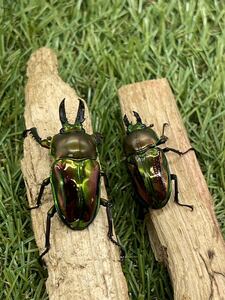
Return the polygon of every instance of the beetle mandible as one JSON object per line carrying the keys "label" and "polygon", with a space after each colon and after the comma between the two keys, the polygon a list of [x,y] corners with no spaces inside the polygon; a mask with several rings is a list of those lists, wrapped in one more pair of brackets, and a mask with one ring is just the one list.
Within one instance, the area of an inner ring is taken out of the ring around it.
{"label": "beetle mandible", "polygon": [[59,133],[46,139],[42,139],[39,135],[35,126],[24,131],[24,138],[28,133],[43,147],[50,149],[50,153],[54,160],[52,164],[50,176],[42,182],[35,206],[28,208],[32,209],[38,208],[41,204],[41,199],[46,186],[51,183],[54,204],[50,209],[47,214],[45,241],[45,249],[40,256],[40,259],[50,250],[50,236],[51,220],[55,213],[57,212],[63,223],[73,230],[82,230],[88,227],[94,220],[98,212],[100,204],[106,207],[108,223],[109,227],[108,232],[108,236],[111,241],[122,249],[119,243],[113,239],[112,217],[111,210],[111,202],[100,197],[100,177],[104,176],[105,183],[107,183],[106,178],[104,173],[100,171],[100,166],[97,160],[97,145],[101,140],[102,136],[98,133],[90,135],[86,133],[83,127],[85,108],[83,101],[79,98],[79,105],[77,115],[74,124],[70,124],[67,119],[65,111],[65,99],[63,99],[59,107],[59,115],[62,126]]}
{"label": "beetle mandible", "polygon": [[136,119],[136,124],[132,124],[125,114],[123,119],[127,130],[126,131],[127,134],[124,139],[124,150],[126,157],[128,167],[137,190],[138,198],[143,207],[148,208],[159,209],[165,206],[169,200],[172,188],[172,181],[174,181],[174,190],[175,188],[174,201],[179,205],[189,207],[192,211],[194,206],[186,204],[180,204],[178,196],[178,180],[176,175],[170,173],[169,165],[165,153],[171,151],[179,155],[183,155],[194,149],[190,148],[184,152],[172,148],[166,147],[162,149],[158,146],[165,143],[169,138],[164,135],[164,131],[168,123],[164,123],[162,133],[159,138],[156,133],[152,128],[154,125],[147,126],[143,124],[140,115],[134,111],[134,115]]}

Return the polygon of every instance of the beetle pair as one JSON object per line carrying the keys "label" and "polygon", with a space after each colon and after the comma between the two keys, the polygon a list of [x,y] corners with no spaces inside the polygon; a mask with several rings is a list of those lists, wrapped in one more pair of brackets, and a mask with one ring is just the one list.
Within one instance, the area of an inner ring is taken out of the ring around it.
{"label": "beetle pair", "polygon": [[[85,109],[83,101],[79,99],[79,105],[77,115],[74,124],[70,124],[67,119],[65,111],[65,99],[63,99],[59,107],[59,114],[62,127],[59,133],[46,139],[42,139],[38,134],[36,127],[31,128],[24,131],[24,138],[29,132],[37,142],[43,147],[50,149],[50,152],[54,159],[51,169],[50,177],[46,178],[42,183],[37,199],[37,204],[29,209],[38,208],[41,204],[41,200],[45,187],[51,182],[54,204],[50,209],[47,214],[45,241],[45,249],[40,256],[41,259],[50,249],[50,234],[51,220],[55,213],[57,212],[62,221],[70,228],[74,230],[82,230],[88,227],[92,223],[98,212],[100,204],[106,207],[108,223],[109,227],[108,234],[109,239],[115,244],[121,248],[121,256],[124,256],[124,252],[120,245],[113,237],[111,206],[111,202],[104,199],[100,198],[100,179],[103,175],[106,184],[106,176],[100,171],[100,167],[97,158],[97,145],[101,139],[101,135],[97,133],[92,135],[87,134],[83,127]],[[124,122],[127,128],[127,135],[124,141],[124,148],[127,158],[128,166],[137,189],[141,204],[145,207],[158,208],[165,206],[169,199],[171,192],[171,180],[175,180],[175,200],[177,204],[189,207],[193,209],[191,205],[180,204],[178,198],[178,188],[176,175],[170,174],[168,164],[164,152],[172,151],[181,155],[187,153],[190,149],[183,153],[177,150],[170,148],[161,149],[158,146],[166,142],[167,138],[164,134],[165,123],[163,126],[163,133],[159,139],[155,132],[151,129],[152,125],[148,127],[142,123],[141,119],[138,113],[134,112],[137,122],[133,126],[124,115]]]}

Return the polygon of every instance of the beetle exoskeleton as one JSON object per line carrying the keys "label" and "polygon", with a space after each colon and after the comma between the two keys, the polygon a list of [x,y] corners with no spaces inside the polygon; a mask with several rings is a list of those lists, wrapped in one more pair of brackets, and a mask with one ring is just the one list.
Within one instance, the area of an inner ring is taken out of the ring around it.
{"label": "beetle exoskeleton", "polygon": [[63,99],[59,107],[59,114],[62,127],[59,133],[54,136],[43,139],[39,136],[36,127],[31,128],[24,131],[24,138],[29,133],[43,147],[50,149],[50,153],[54,160],[51,167],[50,177],[45,179],[41,186],[36,205],[29,209],[38,208],[41,204],[41,199],[46,186],[51,183],[54,204],[48,212],[46,225],[45,248],[44,252],[40,255],[40,259],[50,250],[50,235],[51,219],[54,215],[57,212],[62,221],[70,228],[74,230],[83,230],[93,222],[98,212],[100,204],[106,207],[109,227],[108,234],[109,239],[115,244],[121,247],[117,241],[113,239],[111,207],[111,203],[107,200],[100,198],[100,180],[101,176],[106,176],[100,170],[100,166],[97,160],[97,143],[100,141],[101,135],[97,133],[92,135],[87,134],[83,127],[85,107],[83,101],[79,99],[79,106],[76,118],[74,124],[70,124],[67,119],[65,111],[65,99]]}
{"label": "beetle exoskeleton", "polygon": [[172,181],[174,181],[175,191],[174,201],[179,205],[188,207],[193,211],[193,205],[181,204],[178,197],[178,181],[176,175],[170,173],[169,165],[165,153],[171,151],[177,154],[182,155],[195,149],[191,148],[184,152],[168,147],[162,149],[158,146],[165,143],[168,139],[164,134],[164,129],[168,124],[164,122],[162,133],[160,138],[152,128],[153,124],[149,126],[143,125],[141,118],[137,112],[133,112],[136,119],[136,124],[132,124],[128,119],[126,115],[124,117],[124,122],[127,129],[127,134],[124,139],[124,150],[126,157],[128,168],[131,174],[137,193],[140,203],[146,208],[159,209],[165,206],[170,198],[172,187]]}

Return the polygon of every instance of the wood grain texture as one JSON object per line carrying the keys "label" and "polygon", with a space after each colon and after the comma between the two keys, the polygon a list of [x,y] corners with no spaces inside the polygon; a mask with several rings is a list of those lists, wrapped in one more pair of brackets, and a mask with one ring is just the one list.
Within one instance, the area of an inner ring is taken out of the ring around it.
{"label": "wood grain texture", "polygon": [[[174,153],[166,153],[170,166],[171,172],[178,176],[180,202],[194,205],[194,210],[192,213],[189,208],[180,207],[173,202],[174,194],[172,193],[171,198],[167,206],[159,210],[150,210],[148,228],[150,241],[157,260],[166,263],[171,278],[174,290],[174,299],[179,300],[190,300],[225,299],[225,244],[222,236],[214,213],[212,199],[194,153],[192,151],[187,154],[180,157]],[[154,123],[154,128],[159,135],[161,132],[163,123],[167,122],[171,125],[166,128],[166,134],[169,138],[166,144],[167,147],[171,147],[183,151],[191,147],[180,115],[172,92],[166,79],[147,81],[124,86],[119,89],[119,95],[122,109],[122,113],[127,115],[130,120],[135,121],[131,111],[137,111],[142,118],[143,122],[147,124]]]}
{"label": "wood grain texture", "polygon": [[[99,213],[94,221],[87,229],[80,231],[74,231],[69,229],[62,223],[57,214],[53,217],[50,240],[51,244],[51,248],[49,252],[45,257],[49,275],[46,285],[49,298],[55,300],[74,299],[79,300],[116,299],[128,299],[128,294],[126,282],[122,272],[121,267],[118,247],[111,243],[107,237],[108,227],[105,208],[101,207]],[[26,128],[37,127],[39,133],[42,138],[58,133],[61,126],[59,119],[58,110],[61,99],[66,98],[65,102],[67,115],[70,122],[74,122],[78,107],[77,95],[74,90],[59,77],[57,69],[57,59],[54,53],[49,49],[45,48],[41,48],[32,55],[28,63],[27,70],[28,80],[25,91],[25,118]],[[24,140],[24,157],[21,164],[24,178],[26,184],[29,206],[34,205],[39,191],[41,182],[48,177],[50,172],[51,160],[48,150],[41,147],[29,136]],[[50,187],[47,187],[41,207],[31,212],[33,226],[36,242],[41,252],[43,251],[45,243],[45,228],[47,212],[49,208],[53,205],[53,201]],[[90,118],[86,107],[84,127],[88,133],[92,133]],[[102,196],[107,197],[104,187],[102,184]]]}

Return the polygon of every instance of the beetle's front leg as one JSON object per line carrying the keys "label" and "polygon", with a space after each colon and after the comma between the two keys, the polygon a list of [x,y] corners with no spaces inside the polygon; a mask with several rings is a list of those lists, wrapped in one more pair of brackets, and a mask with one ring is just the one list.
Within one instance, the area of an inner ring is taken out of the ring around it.
{"label": "beetle's front leg", "polygon": [[25,138],[28,134],[29,132],[35,140],[37,142],[43,147],[48,148],[46,149],[50,149],[51,139],[53,138],[49,137],[46,139],[41,139],[41,138],[38,133],[36,127],[31,127],[33,128],[27,129],[23,132],[23,137]]}
{"label": "beetle's front leg", "polygon": [[96,132],[92,134],[92,138],[93,138],[97,145],[101,144],[104,137],[101,133],[97,132]]}
{"label": "beetle's front leg", "polygon": [[175,193],[174,200],[178,205],[187,207],[191,209],[193,212],[193,206],[191,205],[186,204],[182,204],[179,202],[178,193],[179,193],[178,188],[178,180],[176,175],[175,174],[171,174],[171,180],[174,180],[175,188]]}
{"label": "beetle's front leg", "polygon": [[165,153],[170,151],[175,153],[181,156],[182,155],[183,155],[189,152],[190,151],[195,151],[195,149],[194,148],[190,148],[187,150],[183,152],[179,151],[179,150],[167,147],[161,150]]}
{"label": "beetle's front leg", "polygon": [[37,202],[35,206],[27,208],[30,210],[38,208],[41,204],[41,198],[42,198],[45,187],[50,183],[50,177],[49,177],[44,180],[43,181],[41,185],[41,187],[38,195]]}
{"label": "beetle's front leg", "polygon": [[163,125],[161,137],[164,137],[165,135],[165,129],[168,125],[169,127],[169,124],[165,122]]}
{"label": "beetle's front leg", "polygon": [[41,254],[39,258],[40,262],[41,262],[44,255],[49,251],[50,247],[50,235],[51,223],[51,219],[54,215],[56,213],[56,209],[54,205],[49,209],[49,210],[47,214],[46,228],[45,239],[45,249],[42,254]]}
{"label": "beetle's front leg", "polygon": [[111,207],[112,209],[112,203],[109,201],[105,199],[101,198],[100,201],[101,201],[100,204],[106,208],[108,223],[109,228],[108,229],[108,237],[110,240],[112,242],[120,248],[120,255],[121,261],[124,261],[125,257],[125,252],[123,248],[113,237],[113,223]]}
{"label": "beetle's front leg", "polygon": [[168,139],[168,138],[169,137],[165,136],[164,132],[165,134],[165,128],[170,125],[168,123],[164,123],[163,125],[161,137],[160,135],[158,142],[156,144],[157,146],[165,143]]}

